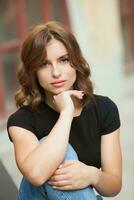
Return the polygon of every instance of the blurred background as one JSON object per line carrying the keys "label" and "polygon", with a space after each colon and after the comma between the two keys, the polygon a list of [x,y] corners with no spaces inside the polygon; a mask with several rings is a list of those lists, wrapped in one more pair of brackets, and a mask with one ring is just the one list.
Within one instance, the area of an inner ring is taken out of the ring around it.
{"label": "blurred background", "polygon": [[13,146],[8,138],[6,128],[6,123],[9,115],[16,110],[14,99],[14,93],[19,88],[16,77],[16,72],[20,59],[19,57],[21,44],[28,30],[33,25],[51,20],[58,20],[68,25],[75,35],[82,49],[84,55],[91,66],[92,76],[92,80],[94,84],[94,89],[95,93],[107,96],[113,99],[119,108],[121,121],[121,142],[123,158],[123,187],[121,192],[117,197],[111,198],[103,198],[106,200],[110,199],[113,200],[134,200],[134,134],[134,0],[0,0],[0,200],[14,200],[16,197],[21,178],[21,175],[16,166],[14,157]]}

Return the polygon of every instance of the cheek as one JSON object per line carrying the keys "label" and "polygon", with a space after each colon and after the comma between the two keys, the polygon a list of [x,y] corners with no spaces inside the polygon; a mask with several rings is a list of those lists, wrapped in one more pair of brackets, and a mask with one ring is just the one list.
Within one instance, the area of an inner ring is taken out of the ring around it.
{"label": "cheek", "polygon": [[71,68],[71,69],[68,75],[72,80],[74,83],[76,79],[76,70]]}
{"label": "cheek", "polygon": [[37,78],[39,83],[42,87],[47,84],[48,80],[48,75],[47,77],[45,73],[38,72],[37,74]]}

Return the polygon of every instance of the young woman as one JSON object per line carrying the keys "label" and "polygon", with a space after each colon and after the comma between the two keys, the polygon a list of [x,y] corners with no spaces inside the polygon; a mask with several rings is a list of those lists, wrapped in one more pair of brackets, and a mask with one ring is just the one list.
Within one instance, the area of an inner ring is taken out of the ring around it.
{"label": "young woman", "polygon": [[[89,200],[102,199],[102,196],[112,197],[116,195],[120,192],[122,179],[121,154],[119,136],[120,121],[117,107],[113,101],[105,96],[97,95],[93,93],[93,87],[90,78],[90,68],[83,56],[74,35],[61,24],[57,22],[47,22],[49,23],[38,25],[32,29],[23,43],[21,55],[21,65],[18,72],[18,79],[20,84],[20,88],[15,97],[18,110],[9,117],[7,126],[10,139],[14,145],[16,161],[19,169],[23,175],[23,178],[20,186],[18,199],[21,200],[48,200],[63,200],[67,199],[76,200]],[[100,195],[96,196],[94,192],[94,188]]]}

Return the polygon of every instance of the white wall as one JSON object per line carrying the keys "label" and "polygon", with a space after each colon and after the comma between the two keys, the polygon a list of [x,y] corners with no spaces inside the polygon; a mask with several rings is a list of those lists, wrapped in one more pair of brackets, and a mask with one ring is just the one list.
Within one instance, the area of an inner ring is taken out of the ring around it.
{"label": "white wall", "polygon": [[122,37],[120,20],[119,5],[117,0],[68,0],[68,6],[70,13],[72,26],[75,34],[79,42],[84,54],[88,61],[91,66],[92,73],[92,77],[95,87],[95,92],[98,93],[110,96],[114,99],[119,100],[117,99],[122,99],[123,96],[133,91],[134,93],[134,74],[130,76],[125,76],[123,68],[123,59],[124,53]]}
{"label": "white wall", "polygon": [[123,186],[120,194],[115,197],[111,198],[103,198],[106,200],[110,199],[111,200],[134,200],[134,161],[133,157],[134,147],[134,136],[133,132],[134,128],[134,74],[129,75],[131,76],[126,76],[123,69],[124,68],[123,64],[124,50],[122,38],[118,1],[116,0],[67,0],[71,18],[72,22],[72,26],[75,34],[76,35],[84,54],[91,66],[93,80],[95,84],[95,93],[103,94],[112,98],[118,106],[120,114],[121,122],[121,142],[123,162]]}

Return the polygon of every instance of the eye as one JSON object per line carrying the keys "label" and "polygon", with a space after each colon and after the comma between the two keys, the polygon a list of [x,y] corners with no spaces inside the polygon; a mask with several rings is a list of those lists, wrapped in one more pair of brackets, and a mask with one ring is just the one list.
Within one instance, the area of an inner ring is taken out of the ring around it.
{"label": "eye", "polygon": [[39,67],[44,68],[42,67],[47,67],[51,64],[49,62],[45,61],[41,64],[41,66]]}
{"label": "eye", "polygon": [[68,63],[69,62],[69,58],[67,57],[65,58],[63,58],[59,61],[62,63]]}
{"label": "eye", "polygon": [[46,61],[45,61],[41,64],[44,66],[48,65],[49,63]]}

